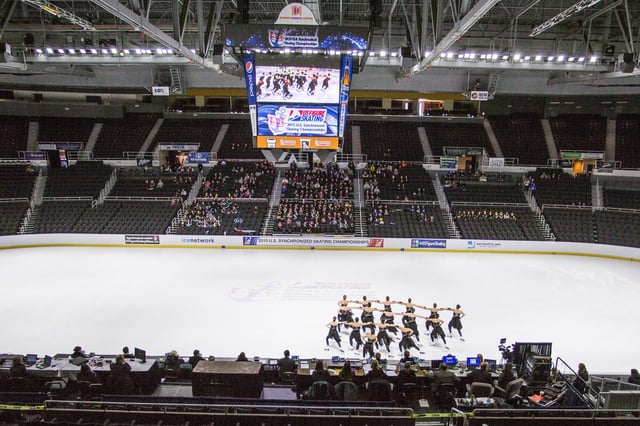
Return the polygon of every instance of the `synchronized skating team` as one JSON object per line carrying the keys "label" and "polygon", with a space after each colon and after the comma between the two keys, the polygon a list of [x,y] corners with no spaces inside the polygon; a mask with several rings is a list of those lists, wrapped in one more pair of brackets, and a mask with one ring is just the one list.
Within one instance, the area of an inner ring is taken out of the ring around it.
{"label": "synchronized skating team", "polygon": [[[444,348],[448,350],[446,335],[443,329],[444,320],[440,316],[441,311],[451,311],[452,315],[447,325],[450,339],[454,329],[458,332],[459,337],[463,342],[462,331],[462,319],[465,315],[459,304],[454,308],[448,308],[438,307],[437,302],[430,307],[413,303],[411,297],[404,301],[391,300],[389,296],[382,300],[369,300],[366,295],[360,300],[349,300],[345,294],[338,304],[338,312],[328,324],[329,331],[326,337],[327,351],[330,347],[330,340],[334,340],[342,353],[341,332],[349,333],[349,343],[357,354],[362,346],[362,358],[374,358],[374,348],[385,348],[390,356],[392,344],[397,339],[400,353],[412,349],[421,350],[420,335],[417,319],[424,319],[427,333],[430,337],[432,345],[436,345],[439,339],[443,341]],[[393,305],[400,305],[405,307],[405,312],[393,312]],[[395,324],[395,316],[402,316],[401,324]],[[375,319],[374,312],[381,312],[377,322]],[[417,309],[425,311],[423,315],[416,313]],[[354,311],[360,311],[360,317],[354,315]]]}

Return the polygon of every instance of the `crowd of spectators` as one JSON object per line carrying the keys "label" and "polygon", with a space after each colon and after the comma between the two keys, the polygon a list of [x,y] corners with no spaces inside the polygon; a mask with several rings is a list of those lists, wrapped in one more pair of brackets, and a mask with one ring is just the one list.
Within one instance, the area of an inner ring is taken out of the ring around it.
{"label": "crowd of spectators", "polygon": [[409,163],[405,161],[398,162],[384,161],[373,161],[368,163],[361,173],[363,181],[363,189],[365,200],[378,200],[382,199],[407,201],[412,200],[424,200],[429,198],[431,183],[426,173],[424,173],[424,179],[420,180],[417,179]]}
{"label": "crowd of spectators", "polygon": [[296,199],[300,200],[305,199],[322,200],[333,199],[331,200],[353,198],[353,169],[349,167],[345,169],[341,168],[335,163],[328,162],[326,165],[315,165],[308,169],[304,168],[300,168],[293,162],[282,181],[281,192],[282,198]]}
{"label": "crowd of spectators", "polygon": [[[392,225],[395,223],[389,221],[390,212],[390,207],[388,204],[377,201],[372,202],[372,208],[367,219],[367,224],[374,225]],[[391,210],[396,209],[401,209],[405,212],[414,213],[415,215],[412,221],[419,222],[432,223],[436,222],[436,218],[426,205],[412,204],[408,206],[395,206],[391,208]]]}
{"label": "crowd of spectators", "polygon": [[[186,210],[181,219],[180,226],[186,228],[194,227],[207,228],[216,228],[222,226],[224,217],[233,217],[234,225],[235,223],[239,229],[244,221],[238,203],[228,199],[219,199],[215,200],[201,200],[193,204],[190,208]],[[254,213],[257,214],[257,204],[254,208]]]}
{"label": "crowd of spectators", "polygon": [[354,232],[353,209],[353,203],[347,200],[317,200],[314,202],[301,202],[283,199],[281,202],[276,213],[276,217],[274,229],[274,233],[317,233],[350,234]]}
{"label": "crowd of spectators", "polygon": [[201,198],[260,198],[267,197],[270,191],[269,185],[265,181],[275,178],[275,171],[272,164],[265,160],[261,162],[239,163],[228,163],[224,161],[220,161],[210,172],[204,181],[201,194]]}

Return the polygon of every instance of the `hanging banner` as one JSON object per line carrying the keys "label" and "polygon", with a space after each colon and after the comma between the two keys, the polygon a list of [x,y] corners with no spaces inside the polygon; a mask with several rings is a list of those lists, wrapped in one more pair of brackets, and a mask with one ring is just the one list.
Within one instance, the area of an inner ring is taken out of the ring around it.
{"label": "hanging banner", "polygon": [[343,55],[342,59],[341,70],[340,105],[338,136],[343,139],[346,125],[346,121],[348,112],[348,105],[350,90],[350,84],[352,76],[352,61],[353,59],[351,55]]}
{"label": "hanging banner", "polygon": [[247,90],[249,111],[251,123],[252,133],[253,137],[257,135],[257,97],[256,74],[256,70],[253,53],[245,53],[243,56],[244,63],[245,81]]}

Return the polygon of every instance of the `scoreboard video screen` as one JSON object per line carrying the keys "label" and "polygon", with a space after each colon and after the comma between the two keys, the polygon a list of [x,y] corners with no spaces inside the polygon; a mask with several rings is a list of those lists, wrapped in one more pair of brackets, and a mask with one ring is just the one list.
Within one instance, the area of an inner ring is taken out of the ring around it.
{"label": "scoreboard video screen", "polygon": [[[252,117],[252,125],[257,148],[314,149],[337,149],[339,144],[341,117],[342,111],[346,116],[346,109],[341,106],[345,97],[344,90],[349,88],[351,69],[344,66],[344,56],[302,56],[275,54],[245,54],[245,74],[249,98],[249,106]],[[345,101],[348,102],[348,92]]]}

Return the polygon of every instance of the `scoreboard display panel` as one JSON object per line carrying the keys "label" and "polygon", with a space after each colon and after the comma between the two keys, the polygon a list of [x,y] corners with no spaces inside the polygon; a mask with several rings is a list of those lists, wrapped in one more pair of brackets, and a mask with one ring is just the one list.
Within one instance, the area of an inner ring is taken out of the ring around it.
{"label": "scoreboard display panel", "polygon": [[[342,114],[346,115],[346,110],[342,106],[345,95],[344,58],[338,55],[328,56],[304,56],[284,54],[268,54],[256,53],[245,55],[245,70],[253,132],[257,148],[312,149],[338,149]],[[351,70],[347,68],[347,88]]]}

